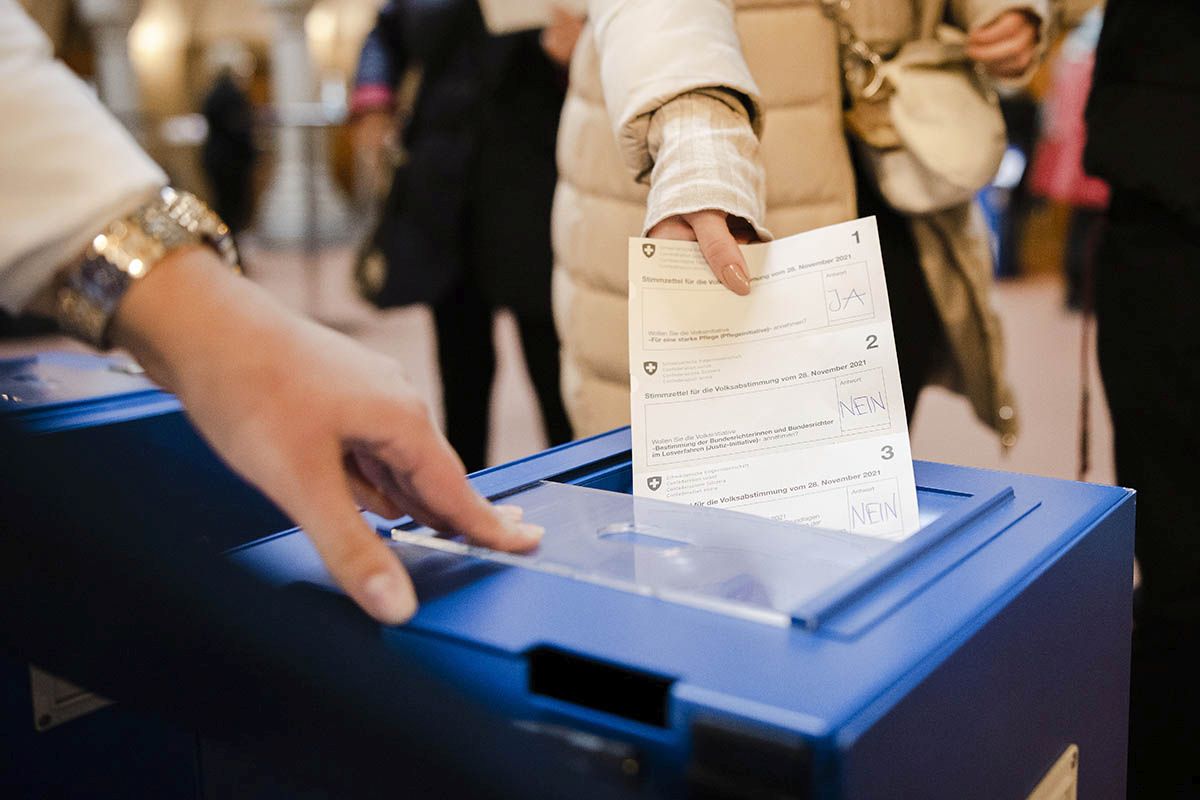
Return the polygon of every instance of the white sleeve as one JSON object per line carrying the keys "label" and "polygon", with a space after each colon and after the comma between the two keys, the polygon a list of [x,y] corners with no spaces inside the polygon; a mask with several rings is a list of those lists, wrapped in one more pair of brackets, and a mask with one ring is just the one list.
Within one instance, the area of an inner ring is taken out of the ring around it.
{"label": "white sleeve", "polygon": [[91,237],[109,222],[135,209],[167,181],[163,172],[141,149],[120,123],[101,104],[90,89],[64,65],[54,59],[50,41],[14,0],[0,0],[0,139],[0,307],[18,313],[62,266],[81,252]]}
{"label": "white sleeve", "polygon": [[761,117],[757,88],[742,53],[731,0],[589,0],[589,19],[599,57],[601,76],[606,105],[623,158],[636,175],[645,179],[653,165],[648,143],[650,118],[659,107],[679,96],[700,89],[722,89],[730,91],[744,103],[753,132],[760,133]]}
{"label": "white sleeve", "polygon": [[669,101],[651,116],[647,145],[653,161],[644,227],[647,232],[659,222],[669,217],[706,209],[716,209],[746,220],[762,240],[773,238],[764,225],[765,174],[759,153],[759,141],[748,123],[745,110],[733,96],[718,90],[701,90],[687,93]]}

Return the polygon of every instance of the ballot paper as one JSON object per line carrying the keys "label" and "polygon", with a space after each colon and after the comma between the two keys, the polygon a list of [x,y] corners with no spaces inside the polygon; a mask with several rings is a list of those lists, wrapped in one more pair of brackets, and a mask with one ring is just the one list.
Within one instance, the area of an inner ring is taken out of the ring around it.
{"label": "ballot paper", "polygon": [[501,34],[547,27],[552,22],[552,8],[557,7],[567,12],[581,16],[587,13],[587,0],[480,0],[480,6],[488,31],[494,34]]}
{"label": "ballot paper", "polygon": [[699,506],[715,506],[818,527],[898,540],[918,529],[918,507],[902,391],[876,223],[873,216],[766,243],[742,246],[753,291],[743,298],[724,288],[713,276],[695,242],[631,238],[629,253],[629,319],[634,493]]}

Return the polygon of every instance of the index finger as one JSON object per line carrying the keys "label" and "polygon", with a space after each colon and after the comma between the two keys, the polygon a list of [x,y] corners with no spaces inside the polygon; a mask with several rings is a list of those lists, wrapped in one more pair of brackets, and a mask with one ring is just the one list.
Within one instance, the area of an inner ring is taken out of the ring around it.
{"label": "index finger", "polygon": [[463,534],[473,543],[499,550],[520,552],[532,549],[540,542],[543,531],[539,526],[527,524],[500,513],[470,485],[461,462],[450,446],[439,434],[433,433],[423,442],[408,441],[402,447],[392,446],[383,449],[379,454],[392,472],[396,488],[403,494],[400,503],[416,521],[440,531]]}

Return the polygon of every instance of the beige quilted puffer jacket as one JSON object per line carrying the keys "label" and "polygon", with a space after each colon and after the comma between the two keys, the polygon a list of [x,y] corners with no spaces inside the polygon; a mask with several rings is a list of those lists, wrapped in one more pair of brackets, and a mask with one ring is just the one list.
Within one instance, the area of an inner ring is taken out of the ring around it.
{"label": "beige quilted puffer jacket", "polygon": [[[836,29],[813,0],[591,0],[589,25],[576,48],[558,142],[559,178],[552,223],[555,258],[553,297],[555,316],[563,341],[563,393],[577,436],[593,434],[629,423],[627,338],[627,237],[643,235],[648,187],[643,181],[652,164],[646,139],[650,118],[663,104],[686,93],[716,87],[737,93],[753,111],[753,125],[761,134],[761,157],[766,173],[764,218],[755,220],[777,237],[850,219],[855,216],[854,182],[842,124],[842,95]],[[979,214],[965,207],[923,222],[913,233],[951,344],[951,383],[971,397],[977,415],[1011,441],[1016,428],[1010,398],[1004,382],[998,327],[987,303],[990,257]],[[892,52],[913,36],[933,0],[851,0],[850,18],[857,33],[882,52]],[[949,12],[960,27],[976,27],[1013,7],[1028,8],[1047,20],[1043,0],[951,0]],[[963,253],[975,258],[974,269],[947,263]]]}

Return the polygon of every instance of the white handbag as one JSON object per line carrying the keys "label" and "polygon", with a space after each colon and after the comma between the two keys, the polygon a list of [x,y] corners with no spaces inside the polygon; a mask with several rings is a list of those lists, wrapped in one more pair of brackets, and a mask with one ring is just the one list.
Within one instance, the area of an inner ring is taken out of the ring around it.
{"label": "white handbag", "polygon": [[846,127],[868,164],[880,192],[893,208],[907,214],[928,214],[967,202],[995,176],[1006,147],[1006,131],[995,90],[965,54],[966,33],[952,26],[937,23],[945,3],[936,3],[936,12],[927,16],[934,22],[921,38],[908,42],[891,58],[886,60],[855,33],[845,15],[850,0],[821,0],[822,9],[838,26],[847,89],[851,105],[846,114]]}

